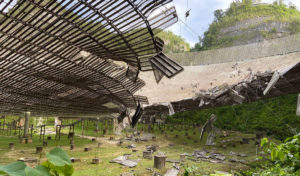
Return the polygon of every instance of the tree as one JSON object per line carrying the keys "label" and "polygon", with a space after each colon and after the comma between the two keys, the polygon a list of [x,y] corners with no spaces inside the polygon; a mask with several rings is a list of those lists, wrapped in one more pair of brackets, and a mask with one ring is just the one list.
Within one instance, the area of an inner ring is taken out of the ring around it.
{"label": "tree", "polygon": [[219,9],[214,12],[215,20],[216,22],[221,21],[221,20],[224,16],[224,11],[221,9]]}
{"label": "tree", "polygon": [[203,50],[202,41],[202,39],[199,35],[199,42],[195,44],[195,45],[192,49],[191,47],[191,52],[194,52]]}

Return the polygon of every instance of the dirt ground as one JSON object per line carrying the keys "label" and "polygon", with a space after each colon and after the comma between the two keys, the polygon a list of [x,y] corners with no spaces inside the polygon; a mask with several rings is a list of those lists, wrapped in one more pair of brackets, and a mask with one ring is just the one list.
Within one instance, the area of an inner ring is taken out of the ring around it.
{"label": "dirt ground", "polygon": [[193,97],[195,93],[202,89],[204,90],[227,83],[230,85],[237,83],[243,80],[251,73],[280,70],[286,68],[299,62],[300,60],[300,53],[294,53],[285,55],[276,56],[241,62],[235,62],[218,64],[197,66],[190,66],[184,67],[184,71],[177,75],[171,79],[164,77],[159,84],[156,83],[154,76],[152,72],[144,72],[140,73],[140,78],[146,82],[146,86],[145,86],[135,94],[140,95],[147,96],[150,104],[165,102],[176,101]]}

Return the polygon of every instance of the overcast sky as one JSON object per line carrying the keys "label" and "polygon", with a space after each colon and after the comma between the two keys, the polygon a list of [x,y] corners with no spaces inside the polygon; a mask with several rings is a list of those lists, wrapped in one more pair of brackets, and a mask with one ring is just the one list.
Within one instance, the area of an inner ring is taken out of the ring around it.
{"label": "overcast sky", "polygon": [[[184,24],[179,22],[168,29],[174,32],[175,34],[180,35],[189,43],[193,46],[198,40],[197,34],[198,35],[202,36],[207,29],[209,25],[214,19],[214,11],[218,9],[227,9],[233,0],[188,0],[188,8],[187,5],[187,0],[174,0],[169,6],[175,5],[178,14],[182,21],[185,22],[185,13],[187,9],[191,9],[190,16],[187,20],[187,25],[192,29],[188,29]],[[300,8],[300,0],[284,0],[285,3],[288,4],[291,2],[296,5],[299,10]],[[267,2],[271,3],[275,0],[262,0],[262,2]]]}

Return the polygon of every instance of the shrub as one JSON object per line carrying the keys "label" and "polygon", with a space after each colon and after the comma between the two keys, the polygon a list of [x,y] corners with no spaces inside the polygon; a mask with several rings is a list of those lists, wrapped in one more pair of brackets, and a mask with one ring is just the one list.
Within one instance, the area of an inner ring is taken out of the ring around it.
{"label": "shrub", "polygon": [[38,165],[34,168],[33,168],[26,166],[24,162],[19,161],[4,166],[0,166],[0,175],[17,176],[60,176],[58,175],[70,176],[73,174],[74,170],[69,157],[61,148],[55,148],[48,153],[46,153],[46,156],[48,160],[44,162],[40,165]]}

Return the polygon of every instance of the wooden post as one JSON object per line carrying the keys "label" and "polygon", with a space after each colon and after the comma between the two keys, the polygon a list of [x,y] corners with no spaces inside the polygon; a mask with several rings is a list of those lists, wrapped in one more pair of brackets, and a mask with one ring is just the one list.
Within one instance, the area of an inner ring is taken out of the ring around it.
{"label": "wooden post", "polygon": [[28,134],[29,126],[30,112],[25,112],[25,118],[24,133],[24,138],[28,138],[30,136]]}
{"label": "wooden post", "polygon": [[143,151],[143,158],[150,159],[151,161],[152,157],[152,151],[150,151],[146,150],[148,151]]}
{"label": "wooden post", "polygon": [[40,142],[42,138],[44,142],[45,130],[45,125],[41,125],[40,128]]}
{"label": "wooden post", "polygon": [[166,156],[154,156],[154,168],[158,169],[162,169],[165,168]]}
{"label": "wooden post", "polygon": [[85,149],[84,147],[84,152],[87,152],[91,150],[91,148],[86,147]]}
{"label": "wooden post", "polygon": [[300,95],[299,93],[298,97],[297,110],[297,114],[296,112],[297,116],[300,116]]}
{"label": "wooden post", "polygon": [[30,133],[31,139],[33,135],[33,124],[31,124]]}
{"label": "wooden post", "polygon": [[82,127],[81,130],[81,134],[83,137],[84,133],[84,123],[80,126]]}
{"label": "wooden post", "polygon": [[6,119],[4,115],[3,118],[4,116],[3,127],[3,131],[5,128],[5,124],[6,120],[5,122]]}
{"label": "wooden post", "polygon": [[9,148],[10,150],[14,150],[14,143],[9,143]]}
{"label": "wooden post", "polygon": [[18,127],[18,131],[19,133],[18,134],[20,140],[21,137],[21,127]]}
{"label": "wooden post", "polygon": [[61,130],[61,125],[57,125],[56,127],[56,131],[55,140],[60,140]]}
{"label": "wooden post", "polygon": [[155,141],[156,141],[156,136],[152,136],[152,140]]}
{"label": "wooden post", "polygon": [[43,151],[43,147],[36,147],[36,152],[37,154],[42,152]]}
{"label": "wooden post", "polygon": [[185,161],[186,154],[181,154],[180,157],[180,161],[183,162]]}
{"label": "wooden post", "polygon": [[7,130],[6,131],[8,136],[9,134],[10,123],[8,121],[7,126]]}
{"label": "wooden post", "polygon": [[93,158],[92,160],[92,164],[99,164],[100,160],[99,158]]}

